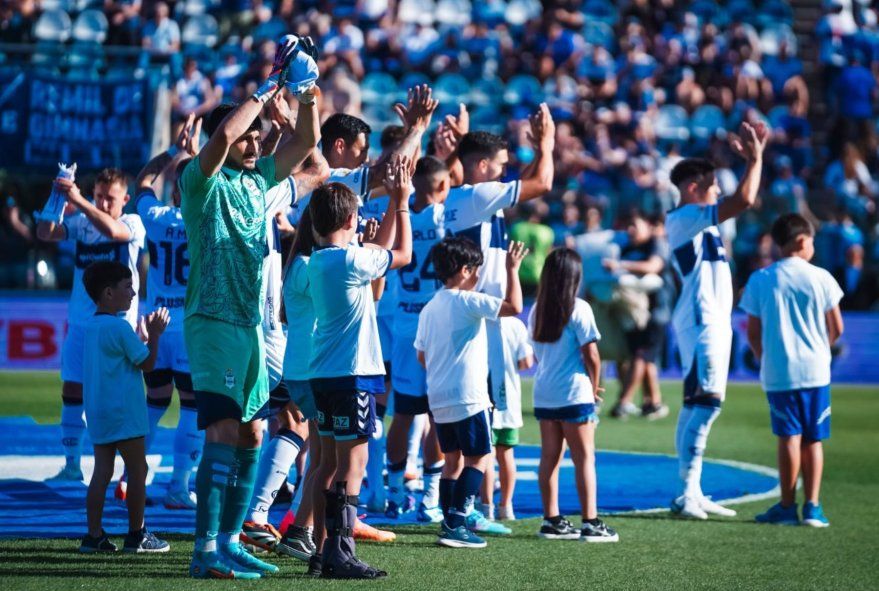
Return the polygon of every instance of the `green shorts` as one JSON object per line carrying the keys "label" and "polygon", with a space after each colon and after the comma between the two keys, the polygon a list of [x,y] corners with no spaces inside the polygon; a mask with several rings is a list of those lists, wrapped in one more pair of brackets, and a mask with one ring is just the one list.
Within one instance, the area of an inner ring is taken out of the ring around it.
{"label": "green shorts", "polygon": [[497,446],[516,447],[519,443],[519,428],[502,428],[500,429],[492,429],[492,444]]}
{"label": "green shorts", "polygon": [[258,326],[250,327],[241,326],[200,315],[191,315],[184,320],[184,337],[189,359],[193,388],[197,392],[223,395],[233,400],[241,410],[241,422],[248,422],[269,401],[269,389],[266,365],[266,354],[262,328]]}

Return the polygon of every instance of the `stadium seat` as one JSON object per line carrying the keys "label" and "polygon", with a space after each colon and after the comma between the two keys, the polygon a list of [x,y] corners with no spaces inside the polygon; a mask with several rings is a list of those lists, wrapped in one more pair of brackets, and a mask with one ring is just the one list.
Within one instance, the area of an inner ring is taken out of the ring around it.
{"label": "stadium seat", "polygon": [[484,78],[480,77],[471,87],[470,101],[477,106],[489,106],[496,107],[502,104],[504,99],[505,86],[501,80],[497,78]]}
{"label": "stadium seat", "polygon": [[203,14],[189,18],[182,29],[181,38],[184,45],[190,46],[212,48],[216,45],[219,37],[219,27],[215,18],[211,15]]}
{"label": "stadium seat", "polygon": [[707,140],[714,136],[718,129],[725,129],[726,119],[721,109],[714,105],[703,105],[696,110],[692,115],[689,122],[689,127],[691,135],[700,140]]}
{"label": "stadium seat", "polygon": [[71,12],[77,10],[76,2],[73,0],[42,0],[39,4],[40,8],[43,13],[52,11],[61,10],[67,12]]}
{"label": "stadium seat", "polygon": [[615,5],[607,0],[587,0],[582,9],[587,21],[598,22],[612,26],[616,24],[619,20],[619,12]]}
{"label": "stadium seat", "polygon": [[436,7],[433,0],[402,0],[399,5],[399,9],[398,18],[405,23],[419,23],[428,26],[432,24]]}
{"label": "stadium seat", "polygon": [[759,27],[763,28],[775,25],[785,24],[789,25],[793,25],[793,11],[790,5],[783,0],[770,0],[761,5],[757,12],[756,23]]}
{"label": "stadium seat", "polygon": [[688,140],[690,133],[688,123],[688,117],[684,108],[679,105],[663,105],[658,111],[654,126],[657,137],[665,141],[677,141]]}
{"label": "stadium seat", "polygon": [[505,19],[507,23],[513,26],[522,26],[532,19],[539,18],[541,14],[542,10],[541,4],[536,0],[511,0],[509,3],[505,12]]}
{"label": "stadium seat", "polygon": [[361,84],[362,99],[365,104],[387,106],[394,102],[398,95],[398,86],[396,80],[389,74],[382,72],[371,72],[365,76]]}
{"label": "stadium seat", "polygon": [[73,12],[81,12],[90,9],[96,9],[101,10],[103,3],[101,0],[73,0]]}
{"label": "stadium seat", "polygon": [[77,18],[73,25],[72,36],[75,41],[84,42],[92,42],[100,44],[104,42],[106,38],[109,25],[106,17],[102,11],[94,9],[89,9],[82,12]]}
{"label": "stadium seat", "polygon": [[443,103],[449,103],[455,105],[462,101],[467,102],[470,92],[470,85],[466,78],[459,74],[453,73],[448,73],[440,76],[434,84],[433,89],[436,99]]}
{"label": "stadium seat", "polygon": [[34,36],[39,41],[59,43],[63,43],[70,39],[72,31],[72,23],[70,17],[64,10],[57,9],[55,10],[48,10],[42,13],[34,26]]}
{"label": "stadium seat", "polygon": [[404,75],[399,83],[399,88],[404,98],[410,88],[426,84],[431,85],[431,79],[425,74],[418,72],[409,72]]}
{"label": "stadium seat", "polygon": [[726,5],[726,11],[731,22],[750,22],[754,20],[756,11],[752,0],[730,0]]}
{"label": "stadium seat", "polygon": [[779,48],[782,42],[786,41],[790,54],[795,55],[798,47],[796,35],[788,24],[781,23],[765,27],[760,35],[760,46],[763,54],[773,56],[778,54]]}
{"label": "stadium seat", "polygon": [[82,78],[97,79],[106,64],[106,57],[105,50],[99,41],[77,40],[68,49],[65,55],[66,59],[65,64],[70,70],[70,75]]}
{"label": "stadium seat", "polygon": [[543,101],[544,95],[542,87],[540,83],[537,79],[529,75],[521,74],[513,77],[508,81],[504,93],[504,102],[510,105],[515,105],[526,103],[533,106],[538,104]]}
{"label": "stadium seat", "polygon": [[471,23],[472,6],[469,0],[439,0],[436,6],[435,18],[439,24],[454,27],[463,27]]}

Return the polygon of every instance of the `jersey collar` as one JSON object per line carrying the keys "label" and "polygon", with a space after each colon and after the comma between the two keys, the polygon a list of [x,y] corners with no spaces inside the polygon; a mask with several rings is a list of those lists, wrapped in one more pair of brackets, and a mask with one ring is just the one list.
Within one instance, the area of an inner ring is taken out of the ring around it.
{"label": "jersey collar", "polygon": [[224,174],[231,180],[238,179],[242,174],[242,170],[236,170],[230,167],[224,166],[221,169]]}

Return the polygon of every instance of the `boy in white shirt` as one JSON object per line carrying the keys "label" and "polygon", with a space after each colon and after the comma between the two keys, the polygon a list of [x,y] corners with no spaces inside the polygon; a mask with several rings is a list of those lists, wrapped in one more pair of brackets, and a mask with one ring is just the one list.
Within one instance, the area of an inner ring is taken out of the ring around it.
{"label": "boy in white shirt", "polygon": [[160,337],[169,322],[168,309],[160,308],[141,321],[140,333],[148,341],[145,345],[122,315],[129,309],[136,294],[130,269],[116,261],[104,261],[91,264],[83,273],[83,284],[89,296],[96,304],[96,311],[84,329],[83,342],[83,394],[89,434],[94,445],[95,467],[87,492],[88,533],[82,540],[79,550],[84,553],[115,552],[117,547],[109,540],[101,525],[105,495],[114,470],[115,455],[118,449],[126,465],[129,485],[127,499],[129,518],[129,532],[125,539],[124,551],[135,553],[168,552],[169,545],[144,528],[144,511],[146,496],[146,476],[145,437],[149,430],[142,372],[151,370],[156,360]]}
{"label": "boy in white shirt", "polygon": [[506,295],[504,299],[474,291],[478,280],[478,270],[483,261],[483,253],[479,246],[466,237],[447,237],[434,247],[432,258],[437,278],[445,285],[421,311],[414,345],[426,370],[428,403],[436,425],[437,434],[445,459],[440,486],[440,502],[444,515],[437,543],[444,546],[462,548],[485,548],[486,542],[467,528],[467,510],[478,493],[491,455],[491,421],[489,411],[492,405],[488,390],[489,375],[485,321],[518,314],[522,309],[522,295],[517,271],[527,251],[521,243],[511,242],[506,259],[507,275]]}
{"label": "boy in white shirt", "polygon": [[778,438],[779,477],[781,489],[781,501],[756,517],[757,522],[792,525],[799,524],[796,501],[797,478],[802,469],[805,498],[802,515],[804,524],[815,527],[830,526],[818,499],[823,466],[823,440],[830,437],[830,407],[831,347],[843,333],[843,324],[839,305],[844,293],[830,273],[809,263],[815,252],[812,225],[800,214],[787,214],[776,220],[771,231],[772,239],[782,252],[783,258],[774,264],[751,275],[739,306],[748,314],[748,340],[753,351],[761,360],[761,381],[769,402],[772,431]]}

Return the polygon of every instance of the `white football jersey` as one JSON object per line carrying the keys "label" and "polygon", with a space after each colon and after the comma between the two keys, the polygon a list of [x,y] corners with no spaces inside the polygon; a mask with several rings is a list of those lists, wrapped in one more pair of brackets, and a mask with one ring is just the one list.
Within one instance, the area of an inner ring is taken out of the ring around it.
{"label": "white football jersey", "polygon": [[730,325],[733,297],[731,273],[718,226],[718,205],[685,204],[667,213],[666,225],[669,244],[673,252],[673,265],[682,283],[680,294],[673,315],[673,323],[678,333],[693,326],[708,325]]}
{"label": "white football jersey", "polygon": [[[72,291],[68,311],[68,323],[80,325],[88,323],[95,313],[96,305],[88,295],[82,282],[83,270],[95,261],[117,261],[127,266],[132,271],[134,291],[139,294],[138,255],[144,244],[145,230],[140,218],[135,214],[124,214],[117,220],[128,228],[130,239],[126,242],[116,242],[101,233],[83,213],[66,219],[63,223],[66,233],[66,239],[75,242],[75,266]],[[125,317],[132,327],[136,326],[138,311],[138,296],[132,302],[131,308],[126,312]]]}
{"label": "white football jersey", "polygon": [[[365,165],[355,169],[335,168],[330,170],[330,174],[326,182],[326,184],[336,182],[343,184],[352,190],[359,197],[358,205],[362,207],[368,199],[369,168]],[[297,200],[293,205],[289,218],[292,225],[296,226],[309,203],[311,198],[311,192]],[[380,210],[383,214],[388,202],[384,202],[385,209]]]}
{"label": "white football jersey", "polygon": [[288,210],[293,204],[296,196],[295,183],[292,177],[288,177],[286,181],[281,183],[269,190],[266,194],[266,223],[267,251],[263,263],[262,286],[264,302],[262,327],[264,331],[276,331],[281,330],[280,313],[282,280],[282,261],[280,232],[274,216],[280,212],[286,214]]}
{"label": "white football jersey", "polygon": [[394,334],[414,338],[417,331],[419,313],[443,285],[436,277],[431,256],[433,246],[445,237],[445,231],[443,219],[445,207],[441,204],[430,204],[421,211],[411,213],[412,243],[412,260],[408,265],[388,275],[396,277],[398,289],[397,306],[394,316]]}
{"label": "white football jersey", "polygon": [[144,189],[136,198],[135,205],[146,232],[146,244],[148,249],[150,265],[147,277],[147,310],[152,311],[160,307],[166,307],[171,315],[167,331],[183,331],[184,301],[189,272],[188,245],[180,208],[160,202],[152,189]]}

